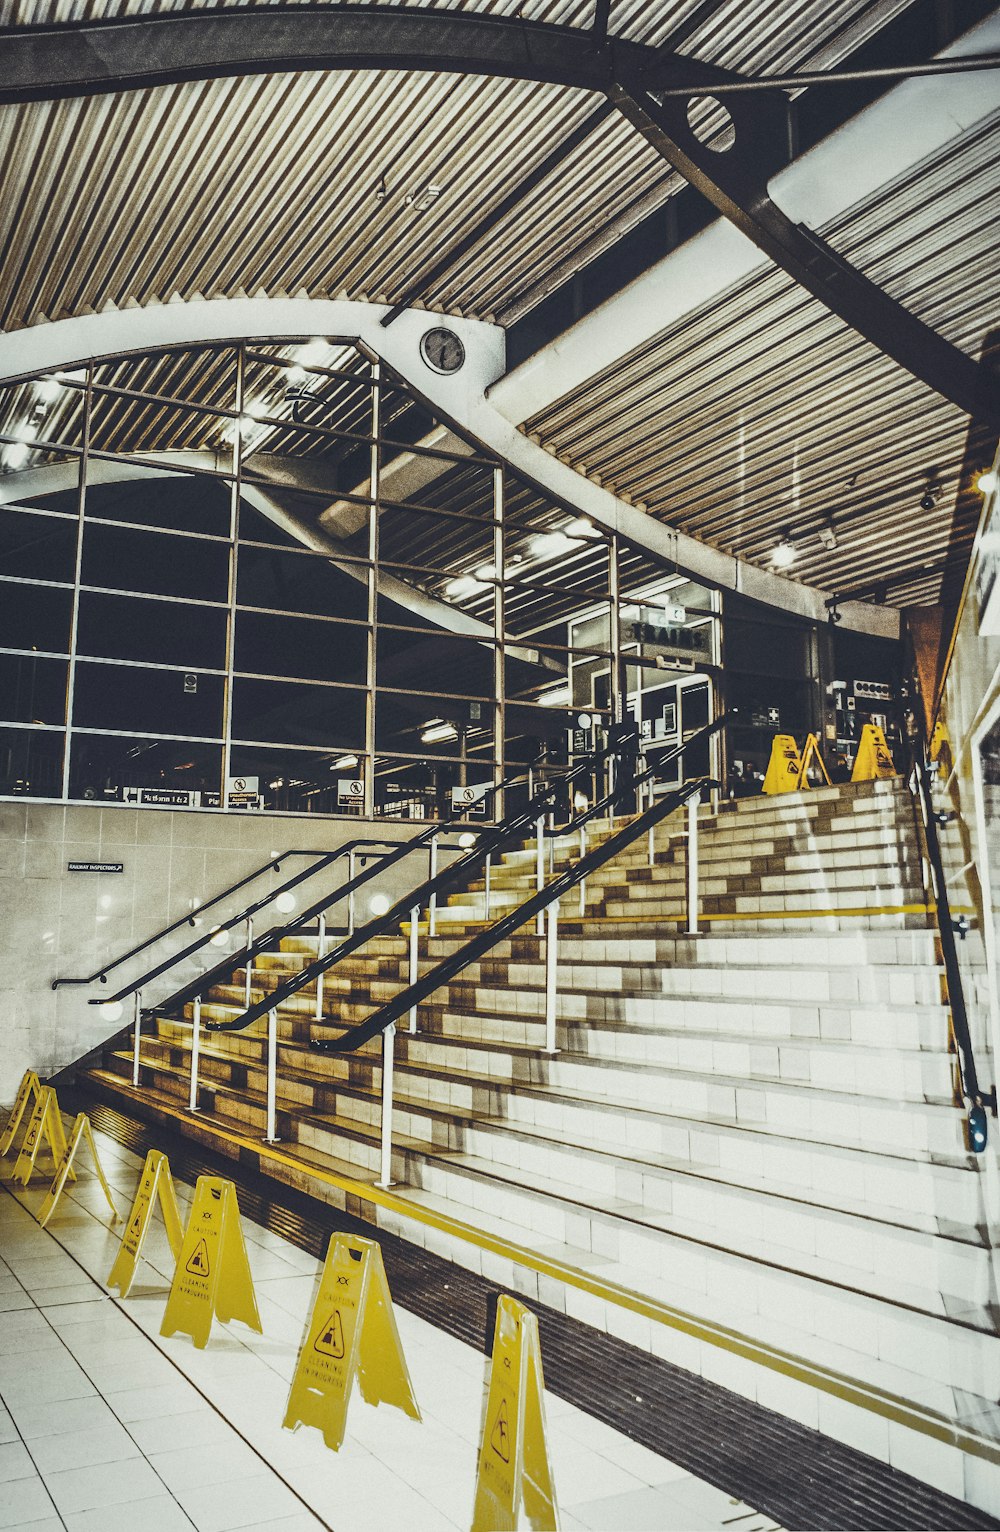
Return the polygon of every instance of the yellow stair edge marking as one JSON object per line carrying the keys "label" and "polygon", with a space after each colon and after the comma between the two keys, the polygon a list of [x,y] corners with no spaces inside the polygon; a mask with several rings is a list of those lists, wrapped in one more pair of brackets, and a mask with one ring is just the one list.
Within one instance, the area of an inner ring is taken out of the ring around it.
{"label": "yellow stair edge marking", "polygon": [[[775,919],[834,918],[840,916],[881,916],[936,913],[936,906],[930,903],[914,903],[890,906],[792,910],[787,909],[750,912],[731,912],[699,913],[699,923],[728,920],[733,922]],[[583,920],[593,925],[625,923],[636,926],[661,926],[674,921],[681,923],[687,918],[682,911],[664,915],[646,915],[634,914],[611,916],[586,915],[582,917],[576,914],[563,916],[563,921],[567,924]],[[454,924],[463,928],[485,928],[494,923],[483,920],[464,920]],[[440,925],[434,939],[457,934],[454,930],[450,933],[441,929]],[[519,933],[520,928],[516,928],[506,940]],[[668,932],[670,936],[690,932]],[[523,924],[528,925],[532,917],[527,917]]]}
{"label": "yellow stair edge marking", "polygon": [[374,1205],[399,1214],[583,1291],[783,1375],[977,1457],[1000,1464],[1000,1443],[954,1424],[944,1416],[885,1391],[746,1337],[738,1332],[688,1314],[659,1301],[587,1273],[410,1200],[407,1196],[328,1171],[263,1142],[240,1135],[166,1104],[154,1102],[155,1110],[234,1146],[255,1151],[261,1159],[284,1166]]}

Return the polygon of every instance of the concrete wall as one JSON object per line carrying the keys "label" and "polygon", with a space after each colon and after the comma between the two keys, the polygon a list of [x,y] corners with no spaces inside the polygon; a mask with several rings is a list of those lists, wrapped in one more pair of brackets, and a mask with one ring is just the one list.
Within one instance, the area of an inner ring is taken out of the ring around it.
{"label": "concrete wall", "polygon": [[[114,972],[108,984],[51,990],[53,978],[88,975],[249,872],[288,848],[327,850],[364,836],[393,842],[418,835],[420,825],[257,814],[240,815],[113,806],[34,804],[27,800],[0,802],[0,946],[4,978],[0,994],[0,1102],[10,1102],[25,1067],[47,1074],[68,1064],[121,1028],[86,1002],[93,996],[112,993],[171,953],[245,907],[250,898],[281,879],[270,872],[190,926]],[[377,888],[397,897],[427,876],[427,852],[404,860],[391,875],[373,881],[364,891],[365,901]],[[224,954],[210,945],[203,956],[143,993],[144,1003],[154,1003]],[[347,879],[347,857],[302,887],[298,908]],[[121,874],[68,872],[69,861],[123,862]],[[287,863],[280,877],[307,864],[302,860]]]}

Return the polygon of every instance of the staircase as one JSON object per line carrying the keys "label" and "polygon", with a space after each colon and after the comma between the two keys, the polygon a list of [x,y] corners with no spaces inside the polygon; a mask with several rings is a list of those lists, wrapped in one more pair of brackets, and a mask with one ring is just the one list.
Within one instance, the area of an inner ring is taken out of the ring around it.
{"label": "staircase", "polygon": [[[582,916],[576,891],[562,902],[558,969],[558,1054],[544,1053],[544,944],[528,925],[419,1007],[419,1031],[396,1037],[393,1198],[373,1192],[380,1224],[871,1454],[986,1509],[1000,1509],[1000,1351],[994,1262],[985,1230],[996,1220],[985,1165],[967,1152],[954,1086],[947,999],[910,798],[901,784],[881,782],[727,805],[699,817],[703,935],[685,936],[682,815],[659,826],[651,866],[645,838],[588,879]],[[322,1022],[315,1020],[315,990],[304,989],[279,1011],[278,1103],[283,1162],[261,1168],[343,1202],[324,1174],[372,1187],[379,1165],[381,1046],[344,1056],[311,1052],[309,1038],[335,1036],[398,992],[408,973],[406,932],[377,940],[326,976]],[[163,1020],[141,1043],[141,1095],[148,1111],[179,1116],[191,1134],[260,1141],[265,1129],[265,1041],[261,1031],[202,1035],[200,1115],[186,1114],[191,1030]],[[437,935],[421,940],[422,963],[441,959],[485,920],[486,892],[480,880],[438,910]],[[535,888],[536,848],[528,843],[491,870],[491,917],[522,901]],[[93,1092],[135,1109],[127,1040],[79,1077]],[[304,936],[257,960],[255,999],[314,957],[316,942]],[[242,974],[202,1003],[202,1020],[230,1018],[244,1011]],[[577,837],[553,845],[555,870],[580,851]]]}

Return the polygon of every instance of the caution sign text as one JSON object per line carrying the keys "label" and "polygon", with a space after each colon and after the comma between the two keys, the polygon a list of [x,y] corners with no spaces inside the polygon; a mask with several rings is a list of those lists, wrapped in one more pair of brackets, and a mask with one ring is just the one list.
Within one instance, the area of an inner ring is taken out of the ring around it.
{"label": "caution sign text", "polygon": [[225,1323],[237,1318],[259,1333],[261,1326],[241,1227],[235,1185],[218,1177],[204,1176],[198,1178],[190,1219],[177,1262],[160,1333],[167,1338],[179,1331],[190,1335],[196,1347],[204,1348],[210,1336],[213,1315]]}
{"label": "caution sign text", "polygon": [[344,1439],[348,1407],[356,1377],[365,1402],[394,1404],[414,1419],[420,1419],[394,1316],[380,1246],[372,1240],[335,1234],[330,1242],[315,1304],[290,1390],[283,1426],[293,1430],[304,1424],[320,1429],[327,1447],[338,1451]]}

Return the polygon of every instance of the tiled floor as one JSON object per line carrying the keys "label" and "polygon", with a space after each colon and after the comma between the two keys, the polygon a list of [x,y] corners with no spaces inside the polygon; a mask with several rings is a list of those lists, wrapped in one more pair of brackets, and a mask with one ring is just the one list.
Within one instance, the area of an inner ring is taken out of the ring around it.
{"label": "tiled floor", "polygon": [[[325,1527],[341,1532],[451,1532],[469,1529],[486,1367],[484,1356],[399,1308],[397,1318],[423,1421],[352,1399],[345,1444],[333,1454],[315,1430],[283,1431],[284,1403],[320,1267],[313,1258],[244,1217],[243,1223],[264,1331],[260,1337],[239,1324],[216,1326],[205,1352],[181,1334],[164,1341],[159,1332],[173,1261],[159,1220],[149,1229],[143,1263],[129,1298],[120,1302],[103,1287],[121,1236],[108,1227],[108,1209],[96,1180],[84,1171],[43,1231],[32,1216],[44,1194],[43,1182],[16,1194],[7,1182],[0,1199],[0,1527],[77,1532],[160,1532],[271,1528],[286,1532]],[[771,1520],[548,1394],[549,1439],[563,1529],[592,1532],[771,1532]],[[135,1190],[141,1161],[112,1140],[98,1136],[102,1161],[124,1216]],[[177,1185],[184,1215],[192,1189]]]}

